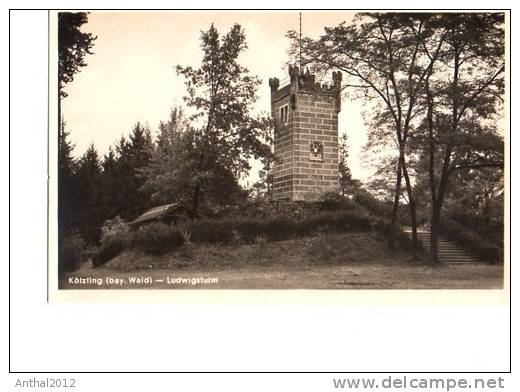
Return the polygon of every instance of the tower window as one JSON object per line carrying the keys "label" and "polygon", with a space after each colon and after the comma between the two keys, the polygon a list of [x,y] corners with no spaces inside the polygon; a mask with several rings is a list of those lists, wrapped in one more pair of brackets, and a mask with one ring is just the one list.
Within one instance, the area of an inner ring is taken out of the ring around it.
{"label": "tower window", "polygon": [[285,106],[280,107],[280,120],[283,124],[287,124],[289,119],[288,112],[289,114],[289,106],[287,105],[283,105]]}

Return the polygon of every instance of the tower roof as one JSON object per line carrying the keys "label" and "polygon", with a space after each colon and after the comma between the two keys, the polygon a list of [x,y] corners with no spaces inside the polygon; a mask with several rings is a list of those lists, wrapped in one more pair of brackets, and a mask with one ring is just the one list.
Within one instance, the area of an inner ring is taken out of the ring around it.
{"label": "tower roof", "polygon": [[289,93],[289,86],[293,86],[293,90],[295,89],[299,91],[313,93],[326,93],[333,94],[338,92],[341,86],[342,75],[340,71],[332,73],[332,83],[318,80],[315,74],[311,73],[308,68],[304,70],[295,65],[289,65],[288,70],[289,78],[282,80],[287,80],[287,84],[283,84],[280,88],[280,80],[277,78],[269,78],[269,84],[271,89],[280,93],[285,92],[285,94],[280,94],[283,95]]}

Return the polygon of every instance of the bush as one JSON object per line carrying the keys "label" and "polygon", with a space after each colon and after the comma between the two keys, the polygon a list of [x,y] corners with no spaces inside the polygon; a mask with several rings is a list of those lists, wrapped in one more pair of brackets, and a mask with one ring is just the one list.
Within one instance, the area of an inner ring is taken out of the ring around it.
{"label": "bush", "polygon": [[318,209],[322,211],[334,211],[343,209],[346,205],[346,199],[340,195],[335,192],[328,192],[323,195],[318,203]]}
{"label": "bush", "polygon": [[392,212],[392,205],[386,202],[379,200],[363,189],[357,189],[353,196],[353,201],[367,209],[371,213],[375,214],[376,216],[383,217],[390,217]]}
{"label": "bush", "polygon": [[119,233],[106,234],[102,237],[100,246],[97,251],[92,258],[92,263],[94,267],[104,264],[121,253],[126,247],[128,242],[128,237],[127,233],[121,232],[117,232]]}
{"label": "bush", "polygon": [[101,232],[103,237],[112,234],[120,233],[121,232],[125,233],[129,231],[129,225],[119,216],[114,217],[116,218],[105,220],[101,227]]}
{"label": "bush", "polygon": [[[265,236],[271,241],[277,241],[286,239],[295,236],[297,229],[298,221],[295,220],[288,217],[280,217],[256,224],[259,226],[259,230],[257,233]],[[253,236],[253,233],[249,234]]]}
{"label": "bush", "polygon": [[[366,211],[342,211],[338,212],[324,212],[301,222],[307,228],[320,227],[325,231],[334,232],[339,232],[341,233],[346,232],[369,231],[372,227],[370,216]],[[304,233],[308,235],[312,233]]]}
{"label": "bush", "polygon": [[442,221],[441,229],[441,233],[463,246],[467,247],[470,252],[483,261],[494,262],[503,262],[503,250],[501,246],[494,243],[481,236],[476,232],[459,223],[448,219]]}
{"label": "bush", "polygon": [[379,220],[374,222],[366,211],[324,211],[310,217],[299,219],[283,216],[267,220],[262,219],[205,221],[196,222],[193,226],[192,237],[194,242],[219,243],[224,244],[255,243],[258,236],[262,236],[271,241],[285,240],[290,238],[314,235],[318,230],[330,232],[344,232],[367,231],[381,224]]}
{"label": "bush", "polygon": [[119,254],[126,249],[133,249],[150,255],[161,255],[178,249],[189,258],[193,257],[192,243],[206,243],[232,245],[238,245],[244,243],[255,244],[262,244],[257,248],[263,248],[266,241],[279,241],[293,238],[313,236],[319,233],[340,233],[369,231],[375,229],[379,230],[387,225],[383,218],[371,216],[366,209],[359,207],[333,211],[316,211],[311,215],[297,217],[293,216],[283,215],[268,219],[262,218],[215,220],[200,220],[192,222],[189,227],[169,226],[163,223],[152,223],[130,232],[121,231],[106,233],[101,240],[101,244],[93,258],[94,266],[102,265]]}
{"label": "bush", "polygon": [[211,220],[206,220],[204,221],[195,221],[192,227],[192,241],[195,242],[219,243],[224,244],[230,243],[233,239],[233,230],[237,225],[235,220],[219,220],[215,221]]}
{"label": "bush", "polygon": [[58,262],[59,270],[63,272],[69,272],[74,271],[78,268],[80,263],[83,259],[83,254],[85,247],[85,242],[79,234],[73,234],[75,235],[68,236],[64,238],[59,249],[59,258]]}
{"label": "bush", "polygon": [[262,260],[265,265],[265,261],[269,258],[267,258],[268,252],[268,240],[265,236],[261,235],[257,235],[254,244],[251,248],[251,254],[253,258],[257,260]]}
{"label": "bush", "polygon": [[180,231],[172,226],[169,226],[163,223],[152,223],[145,226],[140,227],[137,231],[130,232],[129,247],[143,252],[148,254],[157,255],[164,254],[179,248],[183,245],[184,241],[183,237]]}
{"label": "bush", "polygon": [[459,224],[487,239],[490,242],[498,246],[503,246],[503,219],[492,219],[481,216],[477,214],[468,213],[468,212],[455,211],[447,215],[449,220]]}
{"label": "bush", "polygon": [[[189,242],[198,243],[208,243],[234,245],[245,243],[254,244],[260,238],[272,241],[277,241],[297,237],[314,235],[320,228],[322,231],[339,232],[367,231],[376,226],[365,211],[343,211],[335,212],[325,211],[307,218],[299,219],[283,216],[267,220],[263,219],[250,219],[204,220],[194,221],[189,230]],[[184,228],[168,226],[161,223],[155,223],[142,227],[134,232],[130,232],[128,247],[152,254],[163,254],[178,248],[184,243],[187,232]]]}
{"label": "bush", "polygon": [[312,238],[306,249],[308,254],[317,260],[322,261],[329,261],[337,256],[338,249],[335,245],[332,237],[325,232],[318,232],[316,236]]}

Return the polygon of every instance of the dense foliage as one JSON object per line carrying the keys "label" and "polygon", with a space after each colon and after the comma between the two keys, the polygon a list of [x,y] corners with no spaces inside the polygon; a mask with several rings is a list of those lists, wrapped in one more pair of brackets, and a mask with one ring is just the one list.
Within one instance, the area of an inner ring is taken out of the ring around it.
{"label": "dense foliage", "polygon": [[[293,52],[302,48],[303,62],[318,72],[339,69],[347,75],[346,86],[354,97],[364,100],[366,120],[370,124],[368,150],[377,165],[380,180],[377,185],[393,193],[394,206],[391,226],[397,229],[397,219],[401,198],[408,208],[414,244],[417,238],[415,234],[419,221],[417,214],[417,197],[427,195],[421,206],[427,211],[431,232],[431,260],[437,262],[437,234],[440,229],[442,215],[447,206],[451,186],[462,178],[457,174],[474,175],[490,168],[503,177],[504,155],[504,139],[498,125],[503,115],[505,68],[505,16],[500,12],[456,13],[358,13],[351,23],[326,28],[318,39],[305,38],[300,46],[300,37],[294,31],[288,33],[293,43]],[[476,175],[474,179],[481,188],[486,188],[489,177]],[[405,192],[402,191],[401,181],[405,182]]]}
{"label": "dense foliage", "polygon": [[181,248],[186,243],[185,236],[188,231],[190,242],[197,244],[206,243],[220,245],[234,245],[256,243],[260,241],[278,241],[311,236],[328,233],[339,233],[373,231],[383,232],[387,229],[389,221],[371,212],[366,208],[356,202],[348,201],[332,203],[329,199],[304,208],[298,213],[299,208],[296,204],[292,208],[284,209],[285,213],[272,215],[266,219],[264,209],[257,207],[257,215],[251,212],[255,207],[250,208],[248,217],[242,217],[193,221],[187,226],[170,226],[159,222],[149,224],[133,231],[114,233],[109,233],[103,237],[98,253],[94,256],[94,265],[100,265],[116,256],[124,250],[132,250],[154,255],[164,254]]}
{"label": "dense foliage", "polygon": [[60,12],[58,15],[58,66],[59,88],[60,99],[68,96],[63,89],[67,83],[72,82],[75,74],[79,72],[81,68],[87,65],[85,60],[86,54],[92,54],[92,50],[96,37],[91,33],[81,31],[81,27],[88,22],[88,13],[80,12]]}

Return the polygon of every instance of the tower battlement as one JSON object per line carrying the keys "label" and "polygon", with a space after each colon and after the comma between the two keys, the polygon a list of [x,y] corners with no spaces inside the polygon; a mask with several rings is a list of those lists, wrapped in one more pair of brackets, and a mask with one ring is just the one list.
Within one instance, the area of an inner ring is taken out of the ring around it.
{"label": "tower battlement", "polygon": [[339,191],[338,175],[338,114],[341,110],[341,72],[332,72],[333,84],[322,84],[316,81],[315,75],[300,70],[295,66],[289,66],[290,83],[280,88],[280,81],[276,78],[268,79],[271,90],[271,112],[275,121],[274,144],[274,152],[276,159],[273,172],[273,191],[275,199],[304,200],[310,201],[319,199],[322,193]]}

